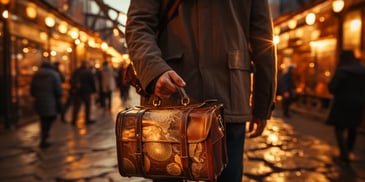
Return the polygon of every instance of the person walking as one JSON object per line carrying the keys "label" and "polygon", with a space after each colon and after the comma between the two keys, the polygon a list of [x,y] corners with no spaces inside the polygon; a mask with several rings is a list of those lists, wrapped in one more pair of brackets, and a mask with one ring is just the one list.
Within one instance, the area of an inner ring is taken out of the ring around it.
{"label": "person walking", "polygon": [[112,102],[112,93],[116,87],[115,79],[116,81],[115,73],[113,69],[106,60],[103,63],[103,66],[100,72],[100,76],[101,92],[101,107],[105,109],[106,110],[111,110]]}
{"label": "person walking", "polygon": [[126,77],[126,73],[128,65],[129,64],[124,63],[120,64],[120,65],[118,69],[117,78],[117,85],[119,89],[122,105],[127,106],[126,104],[129,98],[129,92],[130,86],[127,82]]}
{"label": "person walking", "polygon": [[283,116],[289,118],[290,116],[290,106],[295,98],[296,95],[295,90],[295,85],[293,77],[293,73],[294,67],[293,65],[289,65],[286,71],[280,78],[278,85],[280,85],[280,92],[282,95],[282,102],[283,112]]}
{"label": "person walking", "polygon": [[349,164],[350,160],[349,157],[349,153],[353,151],[355,146],[357,133],[357,128],[360,126],[365,108],[365,68],[358,59],[355,58],[353,51],[349,50],[344,50],[340,52],[339,61],[333,77],[328,85],[329,92],[333,95],[333,102],[326,123],[333,126],[336,139],[339,150],[339,156],[336,160],[343,164]]}
{"label": "person walking", "polygon": [[76,126],[79,112],[82,104],[84,104],[85,108],[84,120],[85,124],[92,124],[96,121],[91,120],[90,115],[91,107],[92,93],[93,95],[96,91],[96,87],[94,77],[89,67],[89,63],[86,60],[82,61],[82,62],[80,67],[74,71],[71,77],[70,84],[71,82],[71,92],[73,100],[73,104],[72,119],[71,124],[75,126]]}
{"label": "person walking", "polygon": [[[130,57],[143,89],[147,92],[166,100],[175,101],[174,95],[177,91],[175,86],[184,87],[190,98],[198,102],[213,98],[224,104],[228,158],[228,165],[217,179],[221,182],[241,182],[243,169],[243,156],[246,121],[249,121],[248,137],[257,137],[262,133],[273,109],[276,86],[276,59],[273,41],[272,20],[267,0],[243,0],[175,1],[159,1],[131,0],[127,15],[126,34],[126,40]],[[252,106],[250,102],[251,89],[251,73],[253,73]],[[146,106],[148,98],[143,98],[141,104]],[[170,179],[167,181],[181,181],[181,179]],[[153,181],[165,181],[161,179],[153,179]]]}
{"label": "person walking", "polygon": [[[66,103],[64,103],[63,104],[62,99],[61,97],[58,101],[58,113],[60,114],[60,118],[62,122],[66,123],[65,118],[65,113],[67,109]],[[54,66],[56,71],[59,75],[61,80],[61,84],[64,84],[66,81],[64,74],[62,72],[60,66],[61,68],[61,63],[58,61],[54,63]]]}
{"label": "person walking", "polygon": [[47,141],[49,137],[49,133],[51,129],[52,124],[56,119],[58,111],[58,102],[61,97],[63,93],[61,83],[61,79],[55,69],[54,65],[48,61],[45,61],[41,63],[40,69],[33,75],[31,82],[30,89],[30,93],[35,99],[34,105],[36,111],[40,118],[40,128],[41,132],[39,147],[43,149],[49,147],[50,143]]}

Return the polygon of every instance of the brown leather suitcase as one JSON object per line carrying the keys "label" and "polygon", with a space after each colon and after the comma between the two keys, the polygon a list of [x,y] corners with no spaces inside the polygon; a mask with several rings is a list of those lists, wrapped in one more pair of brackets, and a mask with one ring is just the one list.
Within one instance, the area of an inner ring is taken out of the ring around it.
{"label": "brown leather suitcase", "polygon": [[116,134],[117,152],[119,172],[123,176],[129,177],[136,176],[150,178],[177,178],[193,180],[215,181],[227,164],[227,157],[225,135],[223,116],[223,105],[213,101],[205,101],[207,102],[196,104],[183,104],[187,106],[174,106],[162,107],[148,106],[146,107],[138,106],[119,112],[116,121]]}

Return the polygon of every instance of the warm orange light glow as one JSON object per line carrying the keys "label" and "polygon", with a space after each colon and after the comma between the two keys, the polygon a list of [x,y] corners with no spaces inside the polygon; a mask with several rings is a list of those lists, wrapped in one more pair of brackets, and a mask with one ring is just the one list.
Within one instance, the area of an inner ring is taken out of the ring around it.
{"label": "warm orange light glow", "polygon": [[95,48],[96,46],[96,44],[94,38],[90,38],[88,41],[88,45],[91,47]]}
{"label": "warm orange light glow", "polygon": [[101,48],[104,50],[108,48],[108,44],[104,42],[101,44]]}
{"label": "warm orange light glow", "polygon": [[40,36],[39,34],[41,40],[45,41],[46,39],[47,41],[48,36],[46,32],[40,32]]}
{"label": "warm orange light glow", "polygon": [[81,31],[80,32],[79,36],[81,41],[84,42],[86,42],[88,38],[88,36],[85,32]]}
{"label": "warm orange light glow", "polygon": [[9,15],[9,14],[8,10],[4,10],[2,14],[2,15],[4,19],[8,19]]}
{"label": "warm orange light glow", "polygon": [[332,10],[336,13],[338,13],[342,11],[344,7],[344,0],[333,0],[332,5]]}
{"label": "warm orange light glow", "polygon": [[358,31],[361,27],[361,20],[359,19],[354,19],[356,20],[352,20],[350,24],[351,30],[356,31]]}
{"label": "warm orange light glow", "polygon": [[119,36],[119,32],[117,28],[114,28],[113,31],[113,35],[115,36]]}
{"label": "warm orange light glow", "polygon": [[45,57],[49,57],[49,53],[47,52],[43,52],[43,56]]}
{"label": "warm orange light glow", "polygon": [[10,3],[10,0],[1,0],[1,2],[0,0],[1,4],[6,5]]}
{"label": "warm orange light glow", "polygon": [[47,27],[51,28],[55,26],[55,20],[53,16],[52,15],[48,15],[45,19],[45,23]]}
{"label": "warm orange light glow", "polygon": [[123,54],[122,57],[124,59],[129,59],[129,55],[127,54]]}
{"label": "warm orange light glow", "polygon": [[37,16],[37,8],[35,4],[33,3],[28,3],[26,7],[26,14],[28,18],[35,19]]}
{"label": "warm orange light glow", "polygon": [[309,13],[306,17],[306,19],[305,20],[308,25],[313,25],[314,24],[316,19],[316,15],[313,13]]}
{"label": "warm orange light glow", "polygon": [[297,21],[295,20],[291,20],[288,22],[288,26],[291,30],[292,29],[296,28],[297,24]]}
{"label": "warm orange light glow", "polygon": [[76,39],[79,37],[79,31],[75,28],[71,29],[69,32],[69,36],[70,34],[71,38]]}
{"label": "warm orange light glow", "polygon": [[273,41],[275,45],[279,43],[280,41],[280,40],[279,36],[275,35],[277,36],[274,36]]}
{"label": "warm orange light glow", "polygon": [[77,39],[73,42],[77,45],[78,45],[82,42],[78,39]]}
{"label": "warm orange light glow", "polygon": [[67,33],[68,29],[68,27],[66,26],[68,26],[66,22],[65,21],[61,21],[58,27],[58,31],[63,34]]}

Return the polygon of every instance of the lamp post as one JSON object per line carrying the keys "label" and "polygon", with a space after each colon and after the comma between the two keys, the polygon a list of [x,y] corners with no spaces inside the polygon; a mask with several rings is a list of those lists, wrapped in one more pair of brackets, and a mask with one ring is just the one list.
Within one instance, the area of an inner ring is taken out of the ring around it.
{"label": "lamp post", "polygon": [[48,57],[50,57],[51,53],[51,46],[50,41],[52,34],[52,29],[55,25],[55,20],[53,16],[49,15],[46,17],[45,18],[45,23],[47,27],[47,49]]}
{"label": "lamp post", "polygon": [[0,65],[0,87],[2,88],[0,91],[0,115],[2,115],[4,120],[5,128],[15,128],[17,120],[17,111],[16,105],[11,98],[14,98],[12,90],[13,86],[11,70],[11,40],[10,30],[9,20],[10,22],[9,15],[9,11],[11,4],[10,0],[0,0],[0,20],[2,24],[2,36],[0,36],[0,44],[3,44],[2,50],[0,50]]}

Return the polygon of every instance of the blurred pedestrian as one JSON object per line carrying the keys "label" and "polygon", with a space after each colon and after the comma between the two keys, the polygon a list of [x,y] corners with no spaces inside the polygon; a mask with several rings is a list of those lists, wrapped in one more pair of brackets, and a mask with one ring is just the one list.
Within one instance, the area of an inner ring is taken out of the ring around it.
{"label": "blurred pedestrian", "polygon": [[73,106],[72,119],[71,124],[75,126],[76,126],[77,122],[78,114],[80,110],[82,104],[84,104],[85,108],[84,120],[85,124],[92,124],[96,121],[91,120],[90,116],[92,96],[96,91],[96,87],[94,78],[93,74],[90,69],[88,61],[84,60],[83,62],[82,60],[81,66],[74,71],[71,77],[71,92],[73,100]]}
{"label": "blurred pedestrian", "polygon": [[68,82],[68,86],[69,84],[67,91],[65,89],[65,93],[67,92],[66,100],[64,104],[63,105],[61,115],[61,121],[65,123],[69,122],[67,120],[66,122],[65,116],[68,110],[71,106],[73,102],[75,94],[74,93],[73,91],[72,93],[71,84],[71,78]]}
{"label": "blurred pedestrian", "polygon": [[115,79],[116,81],[116,75],[114,69],[108,65],[110,64],[106,61],[103,62],[103,66],[101,69],[100,73],[101,83],[100,81],[101,87],[101,93],[102,91],[101,97],[102,95],[101,102],[101,107],[105,109],[106,110],[111,110],[112,98],[112,92],[115,90],[116,86]]}
{"label": "blurred pedestrian", "polygon": [[101,80],[101,68],[99,67],[95,69],[94,77],[97,90],[96,89],[97,94],[96,92],[96,97],[95,104],[97,104],[101,106],[102,93],[101,89],[102,91]]}
{"label": "blurred pedestrian", "polygon": [[119,65],[117,76],[117,85],[119,89],[121,101],[122,101],[122,105],[126,106],[126,104],[129,98],[129,92],[130,86],[127,82],[126,77],[126,73],[128,65],[129,64],[123,63]]}
{"label": "blurred pedestrian", "polygon": [[[62,122],[66,122],[64,117],[65,109],[66,111],[65,105],[62,101],[62,99],[61,97],[58,101],[57,107],[59,108],[57,108],[59,115],[60,113],[60,118]],[[54,63],[54,66],[56,71],[59,75],[61,80],[61,84],[65,83],[65,77],[63,73],[61,71],[61,67],[60,69],[61,63],[58,61]]]}
{"label": "blurred pedestrian", "polygon": [[296,96],[294,78],[293,80],[294,74],[293,76],[294,65],[289,65],[285,73],[282,73],[284,74],[280,76],[278,86],[279,84],[279,91],[282,95],[282,99],[283,115],[285,117],[290,117],[290,107]]}
{"label": "blurred pedestrian", "polygon": [[353,51],[349,50],[344,50],[340,52],[339,62],[335,71],[335,73],[332,79],[328,85],[329,92],[333,95],[333,101],[329,115],[327,119],[326,123],[334,126],[334,131],[339,149],[340,153],[338,159],[341,163],[348,164],[349,162],[349,153],[353,151],[356,141],[357,129],[360,125],[365,107],[365,68],[358,59],[355,58]]}
{"label": "blurred pedestrian", "polygon": [[61,68],[61,63],[58,61],[57,60],[54,64],[54,67],[56,71],[59,75],[61,80],[61,83],[64,83],[66,81],[65,78],[64,74],[62,72],[60,66]]}
{"label": "blurred pedestrian", "polygon": [[[246,135],[245,127],[247,121],[249,126],[247,136],[254,137],[261,135],[272,112],[276,85],[276,60],[273,42],[272,21],[268,0],[246,0],[172,1],[161,1],[131,0],[127,16],[126,33],[126,40],[130,57],[143,89],[149,93],[171,102],[176,101],[177,90],[176,86],[183,87],[194,101],[201,102],[207,99],[215,99],[224,104],[224,119],[226,123],[226,135],[228,159],[228,165],[217,179],[221,182],[242,182],[244,142]],[[169,181],[183,181],[180,179],[170,179]],[[149,103],[142,101],[142,106]],[[251,85],[251,73],[253,73],[253,77]],[[158,178],[153,181],[160,181]],[[252,93],[252,103],[250,98]],[[144,101],[149,98],[143,98]]]}
{"label": "blurred pedestrian", "polygon": [[63,93],[61,83],[61,79],[59,75],[56,71],[54,65],[48,61],[43,61],[38,71],[33,75],[30,87],[30,91],[31,95],[35,98],[35,109],[37,113],[40,117],[41,123],[40,122],[41,133],[41,137],[39,145],[40,148],[46,148],[50,146],[50,143],[48,142],[49,134],[52,124],[56,119],[57,115],[58,101],[61,97]]}

